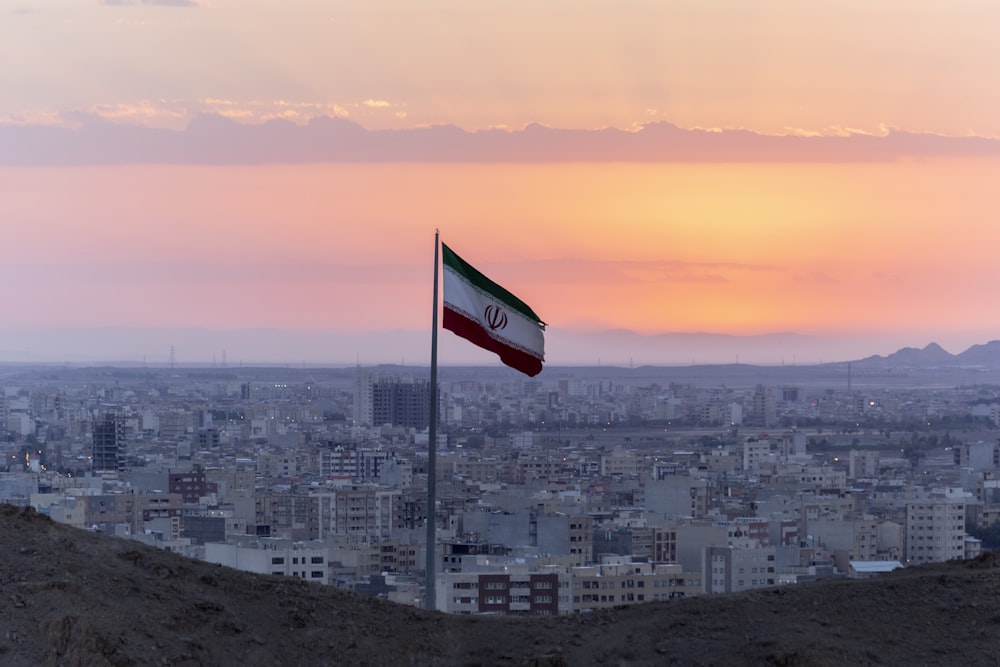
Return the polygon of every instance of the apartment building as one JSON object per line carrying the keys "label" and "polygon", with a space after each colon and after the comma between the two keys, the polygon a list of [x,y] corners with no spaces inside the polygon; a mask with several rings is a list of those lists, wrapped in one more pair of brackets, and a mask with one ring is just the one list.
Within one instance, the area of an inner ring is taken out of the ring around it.
{"label": "apartment building", "polygon": [[108,532],[118,532],[117,526],[124,526],[124,534],[137,535],[144,531],[148,522],[156,522],[161,531],[166,527],[164,539],[178,539],[182,531],[183,502],[180,495],[159,493],[143,494],[117,494],[89,495],[77,499],[84,505],[85,525],[97,526]]}
{"label": "apartment building", "polygon": [[667,600],[702,594],[702,575],[698,572],[685,572],[682,566],[676,563],[654,563],[632,556],[604,556],[598,564],[568,568],[571,596],[571,610],[577,612],[608,608],[624,605]]}
{"label": "apartment building", "polygon": [[729,593],[776,585],[778,581],[776,570],[776,549],[772,546],[767,546],[752,548],[741,548],[729,546],[707,546],[704,551],[704,577],[706,593]]}
{"label": "apartment building", "polygon": [[310,494],[310,499],[316,509],[318,529],[317,539],[322,539],[329,535],[366,535],[379,538],[389,538],[395,528],[401,528],[405,525],[402,491],[387,489],[372,485],[343,485]]}
{"label": "apartment building", "polygon": [[538,572],[530,573],[523,569],[511,568],[515,571],[479,572],[449,572],[439,574],[437,578],[437,609],[448,613],[465,614],[519,615],[554,615],[567,611],[559,607],[560,575],[554,572],[542,573]]}
{"label": "apartment building", "polygon": [[908,502],[906,506],[905,546],[907,564],[915,564],[948,561],[965,557],[965,522],[966,504],[969,499],[964,494],[942,493],[930,493],[927,497]]}

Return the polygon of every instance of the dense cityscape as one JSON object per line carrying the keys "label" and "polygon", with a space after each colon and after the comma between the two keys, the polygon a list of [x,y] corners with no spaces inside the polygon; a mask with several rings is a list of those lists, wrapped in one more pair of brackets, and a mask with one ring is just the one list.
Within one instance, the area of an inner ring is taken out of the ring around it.
{"label": "dense cityscape", "polygon": [[991,367],[906,366],[890,361],[803,367],[712,366],[621,368],[550,368],[532,380],[503,367],[441,369],[435,508],[427,508],[429,385],[426,367],[308,368],[274,367],[5,367],[0,382],[4,433],[0,501],[31,507],[61,523],[141,542],[195,558],[252,572],[289,576],[420,607],[425,602],[426,521],[435,524],[434,599],[439,610],[459,614],[561,614],[841,577],[862,577],[916,564],[970,558],[994,546],[1000,507],[1000,383]]}

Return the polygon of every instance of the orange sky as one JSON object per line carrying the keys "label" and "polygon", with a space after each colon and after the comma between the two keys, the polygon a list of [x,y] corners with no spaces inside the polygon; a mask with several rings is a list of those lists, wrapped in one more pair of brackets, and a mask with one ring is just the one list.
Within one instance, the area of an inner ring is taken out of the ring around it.
{"label": "orange sky", "polygon": [[1000,162],[937,161],[866,165],[340,165],[249,167],[128,167],[9,169],[0,171],[0,218],[27,222],[7,229],[9,255],[0,272],[6,285],[19,284],[4,300],[20,326],[107,325],[229,329],[253,327],[357,331],[427,327],[434,228],[470,261],[524,298],[553,327],[572,329],[626,328],[645,333],[684,331],[749,334],[790,331],[818,335],[892,334],[905,344],[921,346],[934,339],[958,352],[1000,330],[1000,317],[989,307],[1000,285],[994,257],[999,240],[994,185]]}
{"label": "orange sky", "polygon": [[[684,331],[748,334],[790,331],[821,336],[872,335],[920,347],[934,339],[953,351],[1000,336],[1000,317],[991,308],[998,290],[997,159],[937,158],[797,164],[775,163],[759,154],[747,163],[370,164],[229,166],[151,165],[71,167],[0,167],[0,220],[4,221],[3,301],[12,327],[129,326],[338,330],[420,329],[426,326],[433,230],[473,263],[523,297],[553,327],[580,330],[626,328],[645,333]],[[669,121],[682,128],[742,128],[762,134],[884,135],[889,129],[953,136],[1000,137],[1000,87],[992,85],[1000,60],[1000,4],[973,0],[938,3],[910,0],[655,2],[650,0],[459,3],[452,0],[344,2],[317,0],[123,0],[83,3],[37,0],[0,10],[0,127],[78,126],[83,117],[180,130],[201,113],[218,113],[251,125],[279,116],[300,123],[317,116],[339,116],[371,129],[453,124],[470,130],[541,123],[554,128],[635,128],[652,121]]]}

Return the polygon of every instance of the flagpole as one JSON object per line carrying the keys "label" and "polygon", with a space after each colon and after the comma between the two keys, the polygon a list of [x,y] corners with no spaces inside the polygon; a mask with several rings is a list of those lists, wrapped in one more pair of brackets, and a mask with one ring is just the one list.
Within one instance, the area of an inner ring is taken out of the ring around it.
{"label": "flagpole", "polygon": [[432,327],[430,381],[430,408],[428,438],[428,464],[425,574],[425,608],[433,611],[436,607],[436,450],[438,409],[437,392],[437,361],[439,245],[439,230],[435,230]]}

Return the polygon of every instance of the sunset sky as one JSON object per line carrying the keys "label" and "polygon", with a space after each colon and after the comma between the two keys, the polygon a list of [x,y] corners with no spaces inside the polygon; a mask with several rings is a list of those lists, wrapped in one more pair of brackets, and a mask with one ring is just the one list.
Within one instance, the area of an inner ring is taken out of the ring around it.
{"label": "sunset sky", "polygon": [[[434,230],[463,257],[519,295],[549,324],[549,363],[682,363],[698,356],[689,349],[603,349],[558,343],[574,335],[622,329],[644,335],[702,332],[742,337],[795,332],[806,342],[741,357],[759,363],[848,359],[937,342],[953,353],[999,337],[1000,157],[999,4],[985,0],[925,1],[565,1],[522,2],[266,0],[15,0],[0,7],[0,198],[3,240],[0,361],[164,359],[171,344],[181,360],[203,362],[226,353],[231,360],[333,363],[427,362]],[[321,136],[381,142],[379,152],[306,158],[310,142],[275,159],[292,134],[277,118]],[[442,363],[489,361],[463,342],[443,339]],[[112,349],[95,344],[100,327],[116,328]],[[713,361],[736,359],[739,341]]]}

